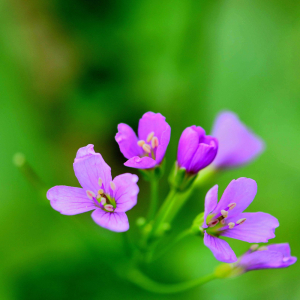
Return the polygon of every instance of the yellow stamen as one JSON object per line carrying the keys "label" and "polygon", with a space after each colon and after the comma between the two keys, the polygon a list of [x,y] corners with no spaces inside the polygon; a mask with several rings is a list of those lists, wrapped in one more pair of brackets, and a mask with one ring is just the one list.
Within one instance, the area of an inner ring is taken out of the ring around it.
{"label": "yellow stamen", "polygon": [[146,144],[145,143],[142,147],[145,152],[149,154],[150,152],[151,154],[151,149],[150,145]]}
{"label": "yellow stamen", "polygon": [[251,244],[250,250],[253,251],[257,250],[259,246],[258,244],[253,244],[252,246]]}
{"label": "yellow stamen", "polygon": [[145,143],[145,141],[144,140],[140,140],[137,142],[138,146],[142,147]]}
{"label": "yellow stamen", "polygon": [[116,187],[115,183],[111,181],[110,184],[111,189],[114,191],[116,188]]}
{"label": "yellow stamen", "polygon": [[221,213],[224,218],[227,218],[228,216],[228,211],[225,210],[221,210]]}
{"label": "yellow stamen", "polygon": [[243,219],[240,219],[235,223],[240,224],[241,224],[245,222],[246,220],[246,218],[241,218]]}
{"label": "yellow stamen", "polygon": [[158,138],[154,136],[151,141],[151,145],[153,149],[157,147],[158,147],[159,143]]}
{"label": "yellow stamen", "polygon": [[154,135],[154,132],[152,132],[148,134],[147,139],[148,144],[152,139]]}
{"label": "yellow stamen", "polygon": [[235,227],[235,223],[231,222],[228,224],[229,229],[231,229]]}
{"label": "yellow stamen", "polygon": [[103,179],[99,178],[98,181],[99,186],[101,187],[102,185],[102,180]]}
{"label": "yellow stamen", "polygon": [[96,196],[95,195],[92,191],[87,190],[86,193],[88,197],[88,198],[92,199]]}

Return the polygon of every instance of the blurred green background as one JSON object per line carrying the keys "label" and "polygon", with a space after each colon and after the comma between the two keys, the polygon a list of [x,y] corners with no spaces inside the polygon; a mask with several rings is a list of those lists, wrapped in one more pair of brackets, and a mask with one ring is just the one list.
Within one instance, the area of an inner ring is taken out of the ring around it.
{"label": "blurred green background", "polygon": [[[167,172],[175,160],[178,140],[183,129],[193,124],[201,125],[209,132],[216,114],[223,109],[233,110],[248,125],[265,140],[267,147],[265,153],[249,166],[224,173],[218,180],[222,192],[231,179],[244,176],[255,179],[258,184],[258,195],[248,211],[265,211],[277,217],[281,225],[276,231],[277,236],[272,242],[289,242],[294,256],[300,256],[300,243],[298,227],[300,183],[300,59],[300,1],[190,0],[159,1],[155,0],[128,1],[64,0],[0,0],[0,143],[1,162],[0,181],[0,300],[64,299],[234,299],[300,299],[299,268],[297,264],[288,269],[251,272],[233,280],[218,280],[185,293],[170,296],[151,294],[117,278],[109,267],[122,256],[121,235],[100,228],[92,221],[89,213],[73,216],[63,216],[51,208],[47,199],[39,194],[26,180],[12,162],[13,153],[22,152],[47,186],[62,185],[78,185],[71,166],[78,148],[92,143],[112,168],[113,176],[133,170],[123,167],[124,160],[114,139],[118,123],[124,122],[137,129],[138,119],[147,111],[162,112],[173,129],[167,153]],[[218,263],[199,238],[190,237],[178,244],[171,253],[145,269],[149,276],[166,283],[190,279],[209,273]],[[203,199],[207,189],[196,192],[175,221],[174,231],[187,227],[196,214],[203,210]],[[130,238],[137,238],[135,219],[147,213],[149,190],[148,184],[140,180],[140,193],[138,205],[128,213],[131,225]],[[247,243],[231,239],[230,243],[238,256],[248,248]],[[160,187],[161,200],[168,193],[166,175]]]}

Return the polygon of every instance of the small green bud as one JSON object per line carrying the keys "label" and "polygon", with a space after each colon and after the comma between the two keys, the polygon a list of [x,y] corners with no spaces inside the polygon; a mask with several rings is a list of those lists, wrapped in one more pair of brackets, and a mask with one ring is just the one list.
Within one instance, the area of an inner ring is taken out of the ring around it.
{"label": "small green bud", "polygon": [[139,217],[136,221],[136,225],[139,227],[141,227],[145,225],[146,221],[147,220],[143,217]]}
{"label": "small green bud", "polygon": [[15,166],[20,167],[24,166],[24,165],[26,161],[25,155],[22,153],[16,153],[13,157],[13,164],[14,162]]}

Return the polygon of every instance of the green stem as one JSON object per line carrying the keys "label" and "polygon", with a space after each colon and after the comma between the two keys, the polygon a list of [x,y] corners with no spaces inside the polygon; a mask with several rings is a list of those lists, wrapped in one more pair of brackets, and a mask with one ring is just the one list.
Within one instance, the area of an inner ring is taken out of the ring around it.
{"label": "green stem", "polygon": [[156,176],[152,176],[152,177],[150,181],[150,186],[151,192],[150,190],[151,195],[150,206],[147,220],[150,221],[153,219],[157,210],[158,202],[158,179]]}
{"label": "green stem", "polygon": [[171,209],[172,209],[172,205],[174,197],[176,196],[177,192],[175,189],[171,189],[166,199],[158,212],[153,224],[152,229],[148,237],[149,238],[150,238],[156,235],[159,230],[161,225],[166,222],[165,221],[166,217]]}
{"label": "green stem", "polygon": [[151,256],[151,262],[152,262],[158,259],[162,256],[169,250],[175,246],[179,241],[188,236],[192,234],[192,232],[190,228],[186,230],[185,230],[182,232],[172,241],[164,248],[157,254],[153,256],[153,259]]}
{"label": "green stem", "polygon": [[190,289],[204,284],[216,278],[215,274],[212,274],[192,280],[185,282],[178,283],[174,284],[164,284],[156,282],[147,277],[143,273],[136,269],[131,269],[127,274],[127,279],[131,282],[144,289],[154,293],[165,294],[172,294],[176,293],[183,292]]}

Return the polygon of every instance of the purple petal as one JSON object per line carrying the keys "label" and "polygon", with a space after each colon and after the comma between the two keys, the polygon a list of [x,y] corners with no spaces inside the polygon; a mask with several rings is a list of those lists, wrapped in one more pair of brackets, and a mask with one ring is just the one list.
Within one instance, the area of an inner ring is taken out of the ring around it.
{"label": "purple petal", "polygon": [[85,191],[81,188],[65,186],[56,186],[48,190],[47,194],[47,198],[50,202],[52,208],[58,211],[62,214],[67,215],[73,215],[86,212],[92,210],[96,208],[93,201],[88,198]]}
{"label": "purple petal", "polygon": [[138,139],[135,133],[131,127],[126,124],[122,123],[118,125],[118,132],[115,137],[116,142],[119,144],[120,150],[124,156],[125,158],[129,159],[135,156],[138,156],[143,154],[143,152],[142,148],[138,146],[137,141],[138,143]]}
{"label": "purple petal", "polygon": [[218,185],[216,185],[210,189],[207,193],[205,199],[205,206],[204,217],[204,221],[202,226],[203,228],[207,228],[208,227],[206,221],[207,216],[213,211],[217,204],[218,200]]}
{"label": "purple petal", "polygon": [[138,131],[138,135],[140,140],[144,140],[146,141],[149,134],[149,133],[154,132],[154,136],[158,137],[160,143],[160,140],[163,132],[166,131],[169,126],[167,122],[165,121],[165,117],[163,116],[159,113],[147,112],[142,117],[139,122]]}
{"label": "purple petal", "polygon": [[290,247],[288,243],[282,243],[280,244],[272,244],[267,246],[268,250],[273,251],[281,252],[284,256],[285,257],[289,257],[291,256],[291,252]]}
{"label": "purple petal", "polygon": [[261,212],[257,212],[255,213],[242,213],[226,219],[228,223],[231,222],[236,223],[239,219],[246,218],[246,221],[240,225],[235,227],[231,229],[226,230],[220,235],[232,238],[237,239],[251,243],[266,243],[270,239],[275,237],[275,229],[280,225],[277,219],[269,214]]}
{"label": "purple petal", "polygon": [[93,148],[95,146],[91,144],[88,144],[87,146],[80,148],[77,152],[76,157],[74,161],[75,163],[81,160],[82,159],[86,158],[92,155],[96,154]]}
{"label": "purple petal", "polygon": [[134,168],[143,169],[153,168],[156,164],[156,161],[153,159],[149,157],[143,157],[141,158],[137,156],[135,156],[124,163],[125,166]]}
{"label": "purple petal", "polygon": [[109,191],[110,183],[112,180],[110,167],[107,165],[102,157],[100,153],[91,153],[87,156],[84,156],[79,158],[79,161],[77,156],[73,165],[76,177],[81,185],[85,190],[89,190],[95,193],[100,189],[98,182],[99,178],[101,178],[103,182],[104,191],[107,192]]}
{"label": "purple petal", "polygon": [[[191,127],[187,127],[182,133],[179,141],[178,148],[177,156],[177,160],[179,167],[183,167],[186,168],[189,166],[194,154],[196,151],[198,147],[199,143],[199,136],[198,132]],[[205,134],[204,130],[203,129],[203,134]]]}
{"label": "purple petal", "polygon": [[187,172],[193,173],[197,173],[202,169],[209,165],[214,159],[217,153],[218,149],[218,143],[216,139],[209,137],[210,139],[209,144],[201,143],[199,144],[197,149],[194,155],[188,168],[187,167]]}
{"label": "purple petal", "polygon": [[106,212],[101,209],[97,209],[92,213],[92,217],[95,222],[96,223],[102,227],[116,232],[123,232],[128,230],[129,229],[129,225],[127,215],[123,212],[118,212],[120,213],[114,212],[115,213]]}
{"label": "purple petal", "polygon": [[138,178],[138,176],[133,174],[126,173],[115,177],[113,181],[115,183],[116,189],[114,192],[114,197],[116,201],[117,206],[115,210],[115,212],[125,212],[129,210],[134,206],[136,205],[137,201],[137,196],[139,192],[139,188],[137,184]]}
{"label": "purple petal", "polygon": [[214,211],[214,213],[219,213],[223,209],[225,209],[228,205],[232,203],[236,203],[236,207],[229,211],[229,216],[237,215],[244,211],[250,204],[253,200],[256,194],[257,190],[257,185],[254,179],[246,178],[243,177],[236,180],[232,180],[227,187],[224,192],[217,206]]}
{"label": "purple petal", "polygon": [[241,122],[237,116],[237,115],[231,112],[221,112],[217,117],[214,126],[212,135],[218,139],[219,143],[219,148],[218,153],[213,163],[217,168],[227,168],[236,167],[250,162],[262,152],[265,148],[264,143],[262,139],[256,135]]}
{"label": "purple petal", "polygon": [[228,263],[232,263],[236,261],[237,261],[236,255],[235,254],[227,242],[223,240],[216,237],[212,236],[206,232],[204,234],[204,244],[210,249],[217,260]]}
{"label": "purple petal", "polygon": [[252,253],[243,255],[240,260],[238,264],[238,265],[244,268],[245,270],[246,271],[262,269],[277,268],[281,268],[285,264],[283,261],[284,258],[282,253],[275,251],[271,251],[265,250],[263,251],[256,251]]}
{"label": "purple petal", "polygon": [[171,132],[171,128],[167,122],[166,125],[166,126],[164,131],[163,131],[159,140],[159,144],[156,150],[156,164],[160,164],[163,159],[167,148],[170,140]]}

